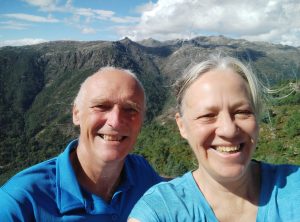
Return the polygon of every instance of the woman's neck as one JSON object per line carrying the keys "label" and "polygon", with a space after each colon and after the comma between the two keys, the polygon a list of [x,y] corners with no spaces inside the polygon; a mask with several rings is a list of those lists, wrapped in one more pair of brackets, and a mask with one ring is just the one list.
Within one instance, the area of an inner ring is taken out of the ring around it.
{"label": "woman's neck", "polygon": [[[251,162],[246,172],[239,179],[230,181],[217,181],[207,173],[204,169],[200,167],[192,173],[200,190],[213,210],[219,221],[243,221],[244,217],[244,216],[249,218],[244,221],[251,221],[250,218],[255,219],[258,207],[260,188],[260,168],[258,163]],[[235,218],[233,217],[238,216]]]}

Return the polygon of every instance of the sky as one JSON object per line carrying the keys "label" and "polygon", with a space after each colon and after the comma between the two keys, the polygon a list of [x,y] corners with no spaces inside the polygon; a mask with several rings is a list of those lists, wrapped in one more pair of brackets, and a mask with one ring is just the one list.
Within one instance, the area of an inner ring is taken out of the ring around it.
{"label": "sky", "polygon": [[127,37],[134,41],[152,38],[162,41],[176,39],[189,39],[199,36],[212,36],[221,35],[236,39],[245,39],[251,41],[262,41],[300,47],[300,0],[294,0],[23,0],[0,0],[0,47],[8,45],[15,46],[34,44],[48,41],[65,40],[87,41],[102,40],[115,41]]}

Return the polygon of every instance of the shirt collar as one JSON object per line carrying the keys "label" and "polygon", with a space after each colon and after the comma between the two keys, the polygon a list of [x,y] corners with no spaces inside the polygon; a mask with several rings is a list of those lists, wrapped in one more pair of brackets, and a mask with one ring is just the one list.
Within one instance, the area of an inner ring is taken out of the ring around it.
{"label": "shirt collar", "polygon": [[[80,186],[77,179],[70,160],[70,155],[73,150],[77,148],[78,140],[74,140],[66,147],[65,151],[58,156],[56,166],[56,174],[57,194],[56,198],[58,207],[61,213],[66,213],[66,212],[78,209],[84,209],[90,212],[90,207],[98,202],[98,207],[92,211],[100,213],[109,206],[103,201],[99,201],[102,199],[99,197],[92,197],[87,199],[83,197],[83,191]],[[128,155],[125,160],[124,167],[122,173],[122,181],[120,185],[116,190],[113,198],[122,192],[128,190],[132,186],[134,186],[134,180],[133,176],[131,172],[133,171],[132,166],[130,159],[130,155]],[[93,204],[89,202],[92,200]],[[114,202],[112,199],[112,203]],[[107,212],[107,208],[105,211]]]}
{"label": "shirt collar", "polygon": [[62,214],[68,211],[81,208],[85,208],[85,202],[78,182],[70,160],[70,154],[77,146],[79,140],[75,140],[69,143],[64,152],[59,155],[57,159],[56,168],[56,176],[57,194],[56,199],[57,197],[57,204],[59,209]]}
{"label": "shirt collar", "polygon": [[131,158],[130,154],[128,155],[127,156],[125,160],[123,171],[122,174],[123,172],[123,178],[122,178],[123,180],[121,185],[123,186],[123,185],[128,187],[133,186],[134,186],[135,182],[133,181],[135,181],[133,177],[133,174],[130,172],[134,172],[134,168],[133,170],[131,162],[130,160],[130,156]]}

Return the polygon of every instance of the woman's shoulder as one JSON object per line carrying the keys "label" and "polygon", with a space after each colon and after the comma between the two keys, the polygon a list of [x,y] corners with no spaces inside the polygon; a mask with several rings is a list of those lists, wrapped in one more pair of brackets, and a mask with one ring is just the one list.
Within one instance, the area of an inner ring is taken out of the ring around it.
{"label": "woman's shoulder", "polygon": [[296,176],[300,176],[300,167],[299,165],[287,164],[273,164],[264,162],[260,162],[261,168],[263,173],[271,174],[276,176],[288,176],[293,174]]}
{"label": "woman's shoulder", "polygon": [[157,195],[161,196],[163,193],[163,196],[168,195],[178,195],[178,193],[188,190],[192,189],[192,181],[190,180],[193,180],[192,173],[190,172],[188,172],[181,176],[180,176],[168,181],[161,182],[151,187],[144,195],[145,196],[153,196]]}
{"label": "woman's shoulder", "polygon": [[262,175],[261,174],[262,182],[260,200],[260,209],[258,214],[259,222],[263,218],[268,218],[268,221],[278,221],[279,217],[281,221],[291,221],[292,217],[294,222],[299,218],[300,206],[297,201],[300,197],[299,180],[300,182],[300,173],[299,166],[290,164],[277,164],[261,163],[261,167]]}
{"label": "woman's shoulder", "polygon": [[287,189],[291,188],[292,190],[295,186],[299,187],[300,175],[300,166],[296,165],[288,164],[273,164],[261,162],[261,166],[262,180],[264,181],[271,186],[275,186]]}

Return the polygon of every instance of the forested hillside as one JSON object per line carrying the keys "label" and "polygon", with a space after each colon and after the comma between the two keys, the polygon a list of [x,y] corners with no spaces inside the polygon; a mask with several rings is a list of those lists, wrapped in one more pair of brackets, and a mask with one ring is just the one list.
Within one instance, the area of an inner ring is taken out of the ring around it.
{"label": "forested hillside", "polygon": [[174,81],[190,63],[199,61],[204,58],[210,53],[220,51],[239,58],[252,65],[253,69],[264,83],[273,88],[282,88],[283,90],[273,94],[271,99],[266,103],[266,111],[262,121],[261,137],[255,158],[272,162],[278,162],[300,163],[300,142],[299,85],[297,81],[299,77],[300,49],[294,47],[230,39],[221,36],[217,37],[199,37],[189,40],[177,40],[162,42],[150,39],[139,42],[134,42],[127,38],[120,41],[71,42],[67,41],[52,42],[31,46],[0,48],[0,184],[7,180],[11,175],[28,166],[54,156],[61,152],[69,141],[77,137],[79,130],[72,126],[71,115],[72,102],[81,82],[88,76],[100,68],[108,65],[130,69],[135,72],[145,87],[148,103],[145,124],[137,143],[135,152],[144,155],[161,174],[172,176],[178,175],[194,167],[193,157],[187,143],[181,139],[178,132],[173,119],[175,108],[170,86]]}

